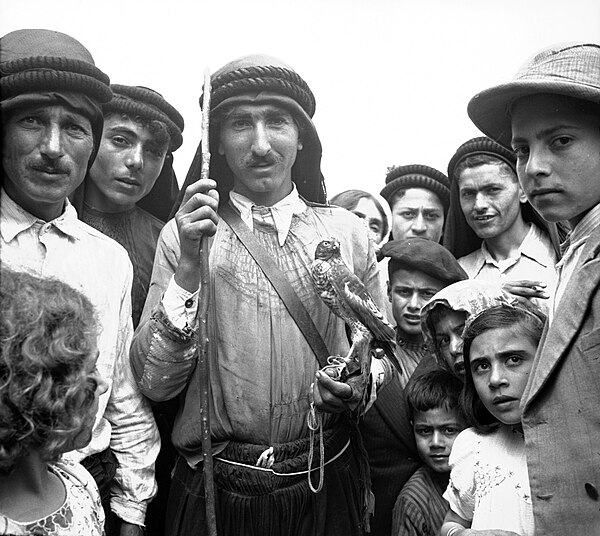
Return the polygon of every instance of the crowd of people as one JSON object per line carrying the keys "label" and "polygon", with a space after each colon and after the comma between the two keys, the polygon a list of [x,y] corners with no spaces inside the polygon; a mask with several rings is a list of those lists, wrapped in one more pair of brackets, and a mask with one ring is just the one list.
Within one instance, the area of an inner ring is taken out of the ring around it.
{"label": "crowd of people", "polygon": [[[510,81],[475,94],[466,111],[483,136],[463,142],[449,162],[446,174],[426,164],[391,165],[378,193],[352,189],[328,198],[320,165],[322,146],[313,120],[316,98],[303,78],[281,59],[255,54],[231,61],[211,75],[207,134],[180,189],[172,168],[173,153],[183,144],[184,117],[153,88],[112,84],[82,43],[59,31],[22,29],[0,37],[0,104],[2,127],[2,174],[0,198],[0,535],[241,536],[493,536],[600,535],[600,358],[600,45],[584,43],[550,46],[528,59]],[[316,288],[315,253],[321,243],[334,238],[345,269],[327,274],[336,296]],[[394,326],[395,345],[382,345],[376,333],[360,342],[355,337],[385,318]]]}

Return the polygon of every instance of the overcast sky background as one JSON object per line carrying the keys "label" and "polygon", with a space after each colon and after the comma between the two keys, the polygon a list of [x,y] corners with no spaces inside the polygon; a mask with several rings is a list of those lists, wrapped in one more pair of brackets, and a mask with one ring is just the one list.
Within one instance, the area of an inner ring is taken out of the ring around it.
{"label": "overcast sky background", "polygon": [[314,1],[266,0],[168,0],[0,0],[0,35],[19,28],[46,28],[66,32],[82,42],[91,52],[98,66],[116,83],[148,86],[160,92],[185,118],[184,144],[175,154],[175,170],[182,183],[200,138],[200,113],[198,102],[206,66],[213,71],[236,57],[259,52],[277,56],[291,65],[308,83],[316,97],[315,123],[323,145],[322,167],[330,197],[346,189],[357,188],[380,193],[388,166],[415,163],[430,165],[446,173],[447,162],[461,143],[480,134],[466,115],[466,103],[478,91],[510,79],[524,60],[542,47],[559,42],[584,40],[600,43],[600,2],[596,0],[329,0]]}

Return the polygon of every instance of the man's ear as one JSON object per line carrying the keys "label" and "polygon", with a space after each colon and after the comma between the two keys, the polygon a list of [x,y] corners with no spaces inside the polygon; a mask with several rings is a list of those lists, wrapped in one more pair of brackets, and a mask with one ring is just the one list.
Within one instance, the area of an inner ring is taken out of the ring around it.
{"label": "man's ear", "polygon": [[297,146],[297,150],[300,151],[303,149],[303,144],[301,140],[298,140]]}
{"label": "man's ear", "polygon": [[224,148],[223,147],[221,143],[219,143],[218,150],[218,154],[222,156],[225,154]]}
{"label": "man's ear", "polygon": [[519,202],[522,204],[529,202],[522,188],[519,183]]}

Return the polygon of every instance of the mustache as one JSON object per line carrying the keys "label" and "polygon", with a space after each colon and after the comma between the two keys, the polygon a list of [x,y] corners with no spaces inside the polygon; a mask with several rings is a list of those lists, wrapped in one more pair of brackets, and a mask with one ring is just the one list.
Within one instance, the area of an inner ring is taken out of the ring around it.
{"label": "mustache", "polygon": [[70,174],[72,170],[71,166],[62,162],[57,162],[41,160],[37,160],[29,163],[29,167],[37,171],[43,172],[51,174]]}
{"label": "mustache", "polygon": [[277,164],[281,162],[281,157],[274,153],[268,153],[263,156],[258,156],[252,155],[248,156],[244,159],[243,164],[246,167],[254,167],[262,165],[273,165]]}

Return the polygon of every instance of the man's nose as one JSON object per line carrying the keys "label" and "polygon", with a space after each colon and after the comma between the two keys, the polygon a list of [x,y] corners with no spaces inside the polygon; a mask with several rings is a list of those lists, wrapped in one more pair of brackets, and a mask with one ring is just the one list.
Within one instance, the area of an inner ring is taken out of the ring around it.
{"label": "man's nose", "polygon": [[264,156],[270,152],[271,148],[269,134],[265,125],[259,122],[254,129],[254,133],[252,147],[252,152],[257,156]]}
{"label": "man's nose", "polygon": [[534,147],[530,149],[525,167],[525,172],[527,176],[533,177],[547,175],[549,174],[549,166],[545,151]]}
{"label": "man's nose", "polygon": [[64,154],[61,129],[59,125],[55,123],[50,123],[45,129],[44,136],[40,148],[40,152],[51,159],[57,159],[63,156]]}
{"label": "man's nose", "polygon": [[488,207],[486,206],[488,205],[487,200],[487,196],[482,193],[483,192],[479,192],[475,195],[474,206],[474,210],[479,211],[483,210]]}
{"label": "man's nose", "polygon": [[414,310],[418,310],[420,311],[422,304],[419,294],[419,293],[415,291],[416,292],[412,292],[411,296],[410,296],[408,304],[410,309]]}
{"label": "man's nose", "polygon": [[411,228],[412,228],[413,232],[420,233],[424,233],[426,230],[426,223],[422,213],[419,212],[415,217],[413,220]]}
{"label": "man's nose", "polygon": [[126,161],[126,166],[133,169],[138,170],[143,168],[144,161],[143,148],[141,144],[134,144],[130,149]]}

